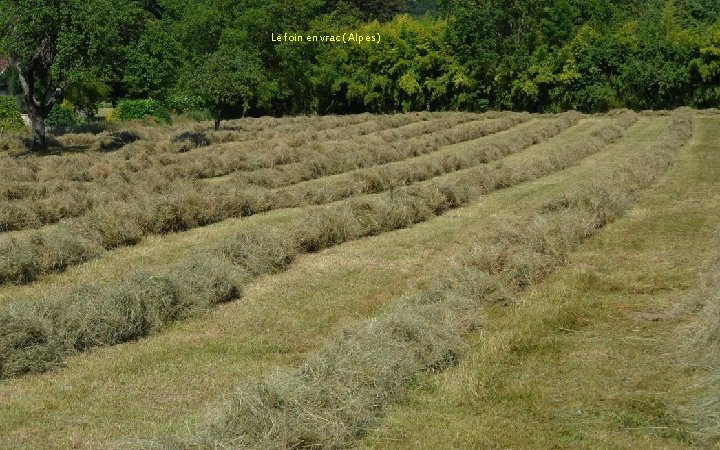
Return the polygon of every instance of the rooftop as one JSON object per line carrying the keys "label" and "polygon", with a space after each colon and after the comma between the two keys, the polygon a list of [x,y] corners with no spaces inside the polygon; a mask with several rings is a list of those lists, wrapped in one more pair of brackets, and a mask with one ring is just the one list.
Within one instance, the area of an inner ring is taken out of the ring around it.
{"label": "rooftop", "polygon": [[10,59],[11,58],[7,57],[0,56],[0,75],[2,75],[10,64]]}

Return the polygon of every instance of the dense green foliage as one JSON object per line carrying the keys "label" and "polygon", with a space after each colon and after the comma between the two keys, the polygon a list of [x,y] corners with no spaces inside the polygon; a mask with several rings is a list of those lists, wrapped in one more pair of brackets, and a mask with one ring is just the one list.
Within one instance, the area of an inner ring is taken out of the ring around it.
{"label": "dense green foliage", "polygon": [[53,105],[54,106],[48,115],[46,122],[47,125],[52,127],[67,128],[76,126],[80,124],[82,120],[72,104],[66,103]]}
{"label": "dense green foliage", "polygon": [[[665,109],[679,106],[716,107],[720,102],[720,4],[713,0],[546,0],[516,1],[486,0],[403,1],[315,0],[297,3],[280,0],[125,0],[111,8],[100,0],[86,8],[75,1],[65,0],[52,7],[43,2],[19,2],[30,14],[18,16],[16,2],[2,1],[0,23],[19,24],[19,31],[0,37],[0,53],[7,53],[36,70],[35,85],[50,106],[40,108],[45,115],[62,96],[90,115],[100,100],[155,99],[176,112],[209,110],[219,126],[220,118],[268,114],[384,112],[463,109],[467,110],[506,109],[549,112],[573,109],[591,112],[623,107],[638,109]],[[361,36],[379,36],[380,42],[291,42],[277,38],[286,34],[328,36],[354,32]],[[41,58],[43,44],[52,41],[49,56]],[[397,13],[412,12],[415,17]]]}
{"label": "dense green foliage", "polygon": [[23,98],[32,123],[34,148],[45,149],[45,120],[53,107],[65,98],[77,97],[77,103],[86,105],[100,100],[109,93],[107,85],[112,78],[115,63],[127,44],[127,38],[139,30],[134,30],[141,11],[133,0],[63,0],[51,1],[29,0],[0,0],[0,55],[7,56],[14,68],[23,93]]}
{"label": "dense green foliage", "polygon": [[0,96],[0,132],[7,131],[12,131],[20,129],[24,127],[20,112],[14,100],[10,97],[4,96]]}
{"label": "dense green foliage", "polygon": [[471,75],[477,84],[474,92],[476,104],[534,111],[558,110],[575,108],[585,111],[599,111],[617,107],[644,108],[669,108],[683,105],[716,106],[720,99],[707,89],[714,72],[708,66],[718,62],[718,54],[708,49],[713,47],[711,28],[718,26],[718,7],[714,2],[685,0],[640,2],[634,1],[612,2],[553,0],[530,2],[502,2],[492,0],[477,6],[458,1],[450,7],[455,16],[453,37],[461,62],[471,70]]}
{"label": "dense green foliage", "polygon": [[130,120],[143,119],[147,117],[152,117],[159,123],[165,124],[170,123],[170,112],[159,102],[152,99],[146,99],[142,100],[124,100],[119,103],[117,109],[117,118],[121,120]]}
{"label": "dense green foliage", "polygon": [[447,26],[446,21],[429,19],[415,20],[407,16],[399,16],[390,22],[382,24],[374,22],[361,26],[358,30],[359,35],[372,36],[379,34],[382,38],[381,44],[324,46],[318,54],[317,61],[312,73],[311,81],[319,112],[369,111],[374,112],[453,109],[470,106],[467,101],[471,86],[466,70],[452,54],[452,50],[446,38]]}

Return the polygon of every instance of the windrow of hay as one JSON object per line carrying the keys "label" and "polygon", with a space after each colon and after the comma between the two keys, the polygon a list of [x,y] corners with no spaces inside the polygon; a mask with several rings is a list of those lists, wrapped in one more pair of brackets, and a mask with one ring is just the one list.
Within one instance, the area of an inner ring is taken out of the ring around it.
{"label": "windrow of hay", "polygon": [[267,377],[262,381],[240,385],[217,420],[195,437],[168,439],[166,447],[230,448],[344,448],[378,424],[384,406],[398,398],[419,372],[440,371],[456,363],[464,352],[463,336],[482,323],[482,306],[490,302],[507,301],[531,283],[537,282],[561,264],[577,245],[627,209],[635,195],[666,170],[675,153],[690,138],[692,119],[684,110],[675,113],[673,125],[656,146],[647,147],[623,169],[600,181],[568,194],[552,204],[563,206],[542,209],[522,227],[499,232],[490,244],[482,243],[459,257],[454,267],[431,288],[400,299],[388,313],[349,326],[315,352],[297,369]]}
{"label": "windrow of hay", "polygon": [[[192,160],[178,160],[175,155],[163,153],[157,156],[136,157],[129,161],[124,159],[104,160],[86,154],[61,157],[46,157],[56,162],[55,168],[59,173],[63,173],[70,179],[33,182],[10,180],[0,184],[0,197],[9,200],[0,204],[0,231],[29,229],[55,223],[65,218],[78,217],[98,206],[103,206],[114,201],[125,202],[128,196],[140,197],[148,192],[175,191],[189,186],[177,184],[173,181],[225,174],[238,170],[250,170],[306,160],[302,166],[307,171],[302,177],[309,178],[325,175],[321,169],[327,164],[327,152],[318,155],[316,150],[310,147],[291,148],[287,144],[275,145],[264,143],[265,149],[272,147],[269,151],[258,151],[257,145],[247,146],[241,151],[228,150],[219,155],[212,151],[194,152]],[[476,119],[477,115],[458,115],[449,118],[417,123],[425,128],[397,132],[402,136],[427,130],[441,130]],[[372,139],[373,144],[364,143],[372,138],[367,135],[352,141],[342,141],[346,147],[348,142],[356,149],[355,155],[364,155],[364,164],[369,165],[383,163],[387,157],[374,161],[368,149],[378,147],[380,141],[393,138],[389,135]],[[0,171],[13,172],[15,177],[21,177],[23,172],[15,162],[0,167]],[[202,141],[204,137],[185,131],[188,140]],[[228,184],[235,185],[239,180],[225,180],[220,187]],[[26,165],[25,170],[34,173]]]}
{"label": "windrow of hay", "polygon": [[[205,256],[191,256],[166,273],[157,275],[172,296],[162,297],[163,309],[160,313],[141,296],[122,301],[125,309],[116,310],[118,300],[109,293],[129,291],[126,284],[136,279],[156,279],[148,274],[140,273],[125,281],[80,287],[71,293],[37,301],[17,301],[0,310],[0,321],[15,321],[19,324],[13,328],[0,328],[0,378],[44,370],[60,363],[67,354],[96,345],[110,345],[144,336],[161,328],[167,322],[204,310],[207,306],[239,296],[245,282],[253,276],[284,269],[298,252],[313,251],[350,240],[400,228],[425,220],[467,203],[478,196],[497,188],[511,185],[515,181],[541,176],[541,172],[524,164],[516,167],[517,175],[508,170],[499,175],[490,170],[467,174],[463,184],[447,180],[426,186],[413,186],[399,190],[392,198],[378,196],[372,199],[347,201],[338,206],[314,207],[297,223],[288,223],[277,228],[232,236]],[[548,171],[556,170],[578,160],[578,155],[588,154],[586,149],[567,148],[559,152],[552,163],[544,163],[543,168]],[[32,278],[34,269],[31,250],[25,259],[14,261],[10,268],[0,267],[22,281]],[[86,330],[81,338],[70,338],[78,327]],[[112,333],[113,323],[125,331]],[[11,251],[17,254],[28,249],[20,247]],[[596,150],[604,144],[597,137]],[[54,314],[59,308],[63,311],[62,317]],[[82,328],[75,319],[82,316]],[[148,319],[142,318],[145,312],[153,316]],[[204,261],[201,268],[197,268],[198,261]],[[219,293],[207,297],[209,291]],[[88,310],[85,304],[94,305]],[[119,311],[109,315],[107,311]],[[37,335],[36,329],[44,330]]]}
{"label": "windrow of hay", "polygon": [[[193,122],[181,121],[176,125],[168,125],[158,126],[154,120],[144,120],[126,121],[119,123],[92,124],[79,127],[75,132],[48,133],[51,151],[98,151],[102,152],[113,151],[132,143],[134,148],[153,151],[178,151],[177,147],[173,145],[171,137],[187,131],[212,137],[212,142],[224,142],[258,140],[263,141],[293,134],[303,135],[307,133],[328,131],[332,133],[341,128],[354,126],[373,121],[379,117],[386,117],[390,115],[378,116],[369,113],[343,116],[300,116],[276,118],[272,117],[248,118],[224,121],[222,131],[214,131],[213,121]],[[27,142],[27,133],[14,133],[8,136],[10,140],[0,139],[0,150],[17,150],[25,149],[27,144],[22,142],[23,137]],[[130,135],[135,135],[134,139],[124,139]],[[417,113],[424,116],[431,113]]]}
{"label": "windrow of hay", "polygon": [[[404,114],[389,116],[379,116],[374,120],[351,125],[347,125],[318,132],[311,129],[283,134],[274,134],[266,139],[236,140],[213,143],[217,138],[210,134],[195,132],[196,140],[208,143],[206,145],[192,144],[182,138],[182,134],[174,136],[168,149],[164,142],[148,152],[138,152],[139,149],[128,148],[127,150],[148,155],[148,169],[167,179],[206,178],[222,176],[240,170],[248,171],[268,167],[296,162],[312,154],[312,143],[322,141],[349,140],[361,142],[387,130],[408,127],[412,129],[415,124],[432,124],[437,127],[442,123],[460,123],[480,116],[469,114],[459,114],[446,118],[424,114]],[[203,151],[189,151],[201,147]]]}
{"label": "windrow of hay", "polygon": [[[17,158],[9,157],[0,158],[0,178],[6,182],[73,181],[91,181],[104,178],[91,170],[95,165],[101,164],[120,174],[130,175],[140,169],[151,169],[177,163],[182,166],[191,165],[200,161],[202,156],[215,147],[211,145],[214,139],[213,133],[199,123],[191,126],[176,127],[123,129],[92,134],[70,134],[58,137],[70,149],[84,149],[84,153],[68,153]],[[373,130],[381,130],[423,120],[438,119],[440,115],[418,114],[407,114],[391,116],[373,116],[368,114],[340,118],[336,116],[330,125],[324,121],[295,121],[292,132],[287,126],[277,126],[268,130],[258,129],[254,131],[246,130],[247,126],[238,125],[238,131],[231,132],[239,140],[225,139],[229,143],[248,142],[241,149],[257,151],[267,146],[271,147],[297,139],[308,141],[331,125],[331,132],[341,134],[342,138],[347,139],[364,135],[369,123]],[[178,147],[187,147],[190,140],[197,142],[189,146],[195,148],[203,147],[205,143],[212,146],[204,148],[202,153],[176,154]],[[120,140],[128,146],[122,152],[108,153],[87,153],[95,147],[104,150],[117,150],[115,143]],[[265,137],[257,138],[261,131]],[[141,166],[137,168],[137,162],[142,162]]]}
{"label": "windrow of hay", "polygon": [[295,254],[295,250],[283,239],[271,233],[233,235],[207,254],[189,256],[160,274],[137,273],[126,280],[110,283],[92,283],[78,287],[70,292],[37,301],[17,301],[0,309],[0,378],[44,371],[57,365],[68,355],[97,346],[112,345],[143,337],[156,332],[170,322],[199,313],[214,305],[240,298],[244,287],[253,275],[285,269]]}
{"label": "windrow of hay", "polygon": [[384,146],[408,136],[418,136],[446,129],[473,120],[480,120],[482,116],[471,114],[458,114],[450,117],[421,120],[415,115],[409,114],[388,117],[372,122],[368,122],[352,127],[344,127],[341,132],[335,129],[339,135],[337,139],[327,139],[328,132],[319,136],[315,133],[297,134],[268,141],[250,141],[236,142],[204,148],[202,152],[193,152],[180,154],[164,153],[154,156],[155,161],[151,167],[155,168],[159,175],[170,180],[192,178],[214,178],[227,175],[237,171],[252,171],[295,163],[325,155],[317,150],[330,147],[334,148],[336,154],[346,151],[360,151],[377,146]]}
{"label": "windrow of hay", "polygon": [[541,127],[525,133],[518,133],[505,137],[491,136],[491,139],[475,142],[473,146],[469,146],[454,150],[450,153],[434,153],[415,158],[355,171],[330,179],[319,179],[277,190],[275,194],[287,203],[280,203],[289,206],[297,206],[304,203],[315,204],[327,203],[361,194],[375,193],[426,180],[445,174],[492,162],[513,153],[518,152],[557,135],[575,125],[581,117],[579,113],[566,113],[559,118],[550,121]]}
{"label": "windrow of hay", "polygon": [[[203,142],[209,139],[204,131],[198,131],[202,127],[194,126],[183,130],[177,134],[171,129],[164,130],[164,134],[154,129],[151,133],[141,133],[142,148],[136,148],[118,153],[101,154],[83,153],[76,153],[17,158],[9,157],[0,158],[0,198],[17,199],[28,197],[40,197],[48,191],[45,187],[45,183],[102,181],[111,173],[119,177],[131,177],[139,172],[150,170],[155,171],[160,167],[175,163],[186,166],[192,166],[204,156],[212,157],[211,148],[206,148],[204,152],[196,152],[186,155],[163,154],[165,140],[178,141],[183,145],[189,138],[183,139],[183,135],[195,136],[194,141]],[[254,141],[246,148],[256,153],[266,147],[276,145],[274,140]],[[87,140],[101,140],[107,133],[98,134],[68,135],[62,139]],[[23,187],[22,196],[5,197],[2,193],[6,190],[16,190],[15,183],[26,183]],[[398,120],[378,119],[372,122],[390,121],[389,126],[395,126]],[[313,127],[309,125],[303,130],[296,133],[313,133]],[[420,119],[408,114],[406,120],[413,121]],[[119,131],[114,134],[138,133],[135,131]],[[349,125],[333,129],[337,131],[353,127]],[[346,136],[351,139],[355,134],[348,130]],[[281,135],[287,140],[291,135]],[[145,149],[145,140],[150,145]]]}
{"label": "windrow of hay", "polygon": [[[125,200],[109,205],[99,206],[81,218],[64,221],[56,227],[36,232],[24,238],[0,237],[0,247],[7,250],[7,263],[0,262],[0,283],[22,284],[31,282],[44,273],[61,270],[94,257],[106,250],[138,243],[146,235],[181,231],[218,222],[227,218],[245,216],[278,208],[300,205],[308,200],[308,195],[302,186],[277,192],[271,192],[251,187],[226,188],[219,186],[176,184],[174,191]],[[389,205],[383,198],[368,208],[374,213],[384,217],[383,229],[395,229],[427,219],[448,209],[465,203],[472,197],[546,173],[568,163],[560,159],[571,160],[578,150],[572,148],[561,151],[550,160],[538,162],[537,174],[529,175],[526,167],[487,167],[476,173],[463,174],[464,182],[448,183],[415,191],[403,189],[397,191],[398,201]],[[505,154],[531,145],[558,133],[576,123],[579,114],[569,113],[551,121],[547,126],[534,133],[521,134],[502,140],[485,154]],[[343,198],[355,194],[347,188],[357,188],[358,183],[345,185],[327,179],[326,184],[316,186],[316,203],[324,196],[327,201]],[[367,184],[358,191],[373,192],[392,187],[391,181],[366,179]],[[608,142],[591,137],[590,141],[583,144],[583,151],[595,151]],[[338,208],[358,209],[364,212],[365,206],[342,206]],[[476,189],[472,192],[462,183],[475,183]],[[309,231],[305,239],[309,242],[317,231]],[[358,235],[372,234],[377,231],[363,229]],[[354,213],[346,216],[352,221],[356,221]],[[27,254],[28,261],[19,266],[18,260],[24,261]],[[331,207],[329,216],[337,215]],[[415,179],[427,178],[421,173]],[[478,152],[478,159],[487,157]],[[432,175],[436,170],[431,169],[427,174]],[[322,211],[317,217],[326,217]],[[426,167],[420,166],[418,170],[424,171]],[[451,165],[445,169],[456,170]],[[62,252],[54,251],[59,246]]]}
{"label": "windrow of hay", "polygon": [[278,167],[237,174],[236,180],[270,188],[285,186],[324,176],[336,174],[371,166],[402,160],[438,151],[441,147],[458,143],[506,130],[518,124],[529,120],[531,116],[525,113],[516,113],[497,119],[475,121],[464,123],[429,134],[406,138],[389,145],[381,138],[374,142],[369,140],[360,145],[351,141],[317,143],[314,158]]}
{"label": "windrow of hay", "polygon": [[681,345],[676,357],[685,366],[701,374],[698,381],[688,388],[686,395],[691,400],[683,411],[695,428],[699,439],[708,449],[720,444],[720,258],[716,257],[705,272],[701,280],[700,288],[691,293],[684,307],[693,315],[693,319],[680,332]]}
{"label": "windrow of hay", "polygon": [[598,129],[582,142],[559,149],[550,156],[542,155],[529,161],[507,165],[501,162],[466,170],[453,177],[444,177],[415,185],[399,188],[386,197],[378,197],[370,199],[350,199],[338,205],[309,209],[308,218],[295,231],[300,248],[306,251],[315,251],[351,239],[378,234],[390,230],[402,228],[427,220],[448,210],[467,204],[480,196],[498,189],[533,180],[558,170],[569,167],[585,157],[597,151],[622,136],[623,130],[613,125],[607,125]]}

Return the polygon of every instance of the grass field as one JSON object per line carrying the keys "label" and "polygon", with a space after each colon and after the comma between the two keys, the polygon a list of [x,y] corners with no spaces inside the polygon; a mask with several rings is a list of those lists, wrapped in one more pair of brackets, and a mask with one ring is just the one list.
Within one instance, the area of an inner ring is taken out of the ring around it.
{"label": "grass field", "polygon": [[577,114],[459,113],[237,120],[216,133],[208,123],[61,136],[51,156],[0,155],[0,448],[713,448],[720,434],[717,298],[717,235],[720,218],[720,117],[697,111],[679,110],[663,114],[637,114],[626,110],[591,116]]}

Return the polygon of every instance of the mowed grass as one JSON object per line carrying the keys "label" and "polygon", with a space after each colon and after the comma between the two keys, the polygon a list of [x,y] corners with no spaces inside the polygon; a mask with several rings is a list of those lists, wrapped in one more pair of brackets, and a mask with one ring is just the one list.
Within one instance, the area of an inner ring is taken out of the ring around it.
{"label": "mowed grass", "polygon": [[[97,350],[71,358],[63,370],[0,382],[0,446],[27,448],[48,447],[102,448],[132,436],[147,438],[157,434],[181,433],[203,422],[239,380],[252,379],[297,364],[307,352],[318,347],[342,325],[377,314],[392,299],[433,277],[465,242],[492,235],[497,228],[527,214],[526,205],[541,205],[552,193],[544,179],[488,195],[482,201],[411,228],[353,242],[299,258],[288,272],[256,280],[242,301],[226,305],[202,317],[173,325],[161,334],[132,343]],[[111,257],[73,269],[32,286],[17,288],[32,297],[32,289],[62,288],[92,273],[101,277],[146,266],[159,265],[186,247],[211,243],[222,227],[234,228],[255,218],[220,224],[141,243],[137,248],[120,250]],[[604,165],[621,164],[627,153],[603,151],[604,158],[583,161],[572,169],[553,175],[555,186],[570,188],[577,178],[592,179]],[[637,136],[645,124],[662,129],[667,126],[667,118],[652,118],[630,128],[626,136],[613,145],[626,149],[644,140]],[[267,221],[288,219],[286,215],[273,220],[273,214],[263,215]],[[645,140],[655,136],[649,132]]]}
{"label": "mowed grass", "polygon": [[403,403],[388,410],[384,426],[356,445],[360,448],[628,448],[717,448],[718,441],[708,441],[687,411],[695,411],[703,373],[694,368],[685,352],[687,338],[680,330],[697,320],[684,304],[697,285],[700,273],[720,250],[716,234],[720,216],[720,153],[720,119],[696,116],[693,142],[682,150],[677,163],[658,184],[646,192],[633,210],[575,251],[566,267],[528,291],[515,306],[489,309],[486,328],[471,337],[472,352],[459,366],[440,375],[421,377]]}
{"label": "mowed grass", "polygon": [[[177,260],[194,252],[199,252],[226,237],[237,232],[271,228],[298,221],[307,215],[303,208],[286,208],[267,212],[244,218],[231,218],[218,223],[196,228],[191,230],[162,236],[154,235],[147,236],[137,245],[129,247],[122,247],[106,253],[96,259],[68,268],[64,273],[52,273],[42,276],[39,283],[24,285],[0,285],[0,305],[11,302],[18,298],[29,299],[45,298],[50,293],[68,289],[91,279],[113,280],[123,278],[141,269],[150,273],[159,271],[170,261]],[[593,126],[606,121],[590,120],[565,131],[557,136],[514,155],[514,160],[522,167],[523,160],[543,159],[551,152],[561,147],[581,140]],[[355,196],[356,199],[388,198],[389,193],[384,193]],[[544,121],[540,120],[528,125],[521,125],[523,131],[530,131],[543,125]],[[434,180],[450,179],[457,173],[468,172],[463,170],[434,178]],[[500,138],[504,137],[507,133],[501,131]],[[340,204],[336,202],[327,206]]]}

